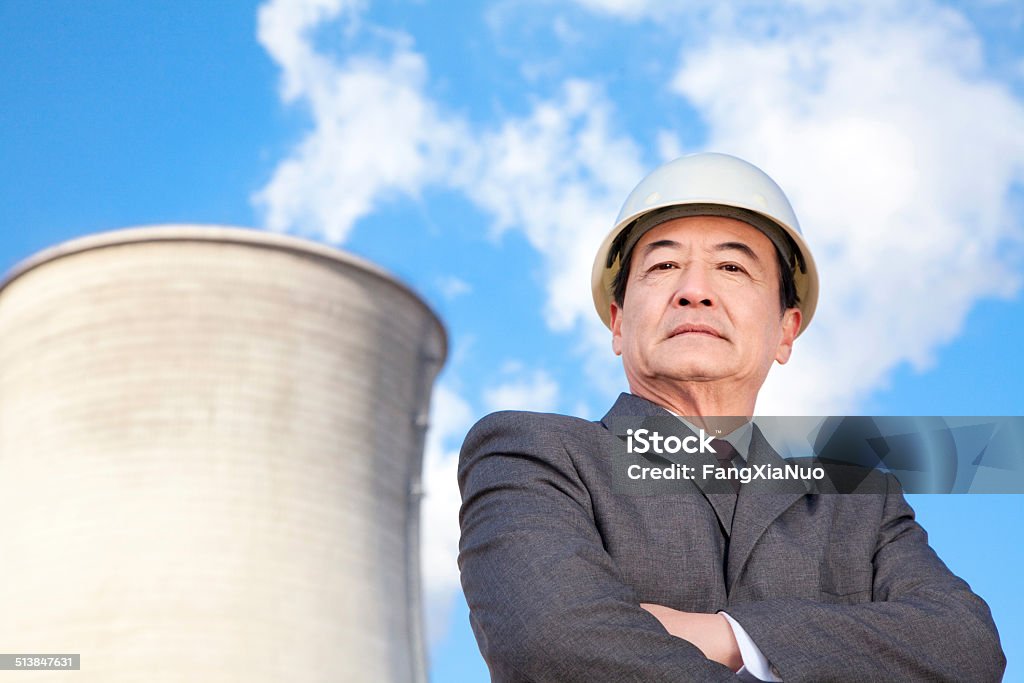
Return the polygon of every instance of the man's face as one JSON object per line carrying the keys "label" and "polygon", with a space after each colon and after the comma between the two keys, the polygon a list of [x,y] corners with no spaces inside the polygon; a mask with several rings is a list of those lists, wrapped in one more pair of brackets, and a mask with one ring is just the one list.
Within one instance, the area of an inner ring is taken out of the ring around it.
{"label": "man's face", "polygon": [[631,388],[643,390],[683,381],[724,382],[757,393],[774,360],[785,364],[800,324],[800,311],[795,308],[779,311],[779,267],[774,245],[761,231],[741,221],[726,217],[697,216],[671,220],[646,232],[633,249],[623,306],[611,305],[613,349],[622,359]]}

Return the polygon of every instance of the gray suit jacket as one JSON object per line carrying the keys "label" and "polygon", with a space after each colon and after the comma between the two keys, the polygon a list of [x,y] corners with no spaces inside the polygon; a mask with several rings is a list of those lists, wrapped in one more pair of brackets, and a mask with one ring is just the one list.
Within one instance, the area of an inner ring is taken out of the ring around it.
{"label": "gray suit jacket", "polygon": [[[467,434],[457,473],[462,496],[459,566],[473,630],[494,681],[736,681],[731,670],[708,659],[689,642],[672,636],[638,604],[647,601],[690,612],[726,611],[745,629],[785,681],[998,681],[1006,663],[988,606],[935,555],[895,479],[887,474],[888,493],[835,495],[757,494],[742,488],[737,500],[723,494],[625,495],[613,492],[610,457],[617,440],[606,427],[613,418],[666,415],[661,407],[624,393],[600,423],[554,414],[504,412],[487,415]],[[779,458],[756,429],[747,461],[753,465]],[[728,510],[736,506],[729,537]]]}

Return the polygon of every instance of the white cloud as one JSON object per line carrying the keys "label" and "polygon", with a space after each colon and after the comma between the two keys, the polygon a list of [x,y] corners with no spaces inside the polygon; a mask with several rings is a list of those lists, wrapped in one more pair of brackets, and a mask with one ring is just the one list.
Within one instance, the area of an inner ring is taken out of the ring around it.
{"label": "white cloud", "polygon": [[678,10],[671,5],[678,5],[673,2],[658,2],[658,0],[576,0],[577,4],[589,10],[627,19],[637,19],[659,13],[659,11],[666,11],[673,12]]}
{"label": "white cloud", "polygon": [[[975,29],[958,13],[928,0],[834,5],[813,0],[789,0],[770,6],[755,2],[677,4],[668,0],[576,0],[576,4],[600,14],[659,25],[679,35],[683,61],[672,88],[700,112],[709,130],[706,148],[734,153],[762,165],[789,191],[814,249],[823,278],[822,300],[811,330],[800,339],[791,365],[773,372],[761,394],[759,412],[851,412],[903,362],[921,370],[933,363],[937,348],[958,336],[969,311],[981,298],[1014,296],[1020,289],[1019,252],[1024,227],[1010,204],[1024,177],[1024,107],[1009,85],[986,75],[982,43]],[[663,158],[677,155],[678,138],[659,130],[656,147]]]}
{"label": "white cloud", "polygon": [[464,187],[468,196],[495,217],[494,228],[497,235],[507,230],[519,230],[542,257],[542,274],[546,295],[544,318],[550,330],[569,334],[565,358],[578,357],[584,365],[588,381],[599,392],[613,396],[624,387],[621,371],[611,351],[610,334],[595,313],[589,284],[594,255],[611,226],[625,197],[644,172],[639,145],[627,134],[617,129],[615,108],[598,86],[584,80],[569,80],[555,98],[537,102],[528,116],[506,120],[499,128],[479,135],[481,155],[473,181]]}
{"label": "white cloud", "polygon": [[271,56],[283,68],[282,95],[286,101],[294,101],[324,80],[331,67],[330,62],[317,53],[313,47],[309,35],[312,29],[324,22],[344,18],[351,27],[366,5],[360,0],[273,0],[260,7],[258,14],[258,39]]}
{"label": "white cloud", "polygon": [[442,384],[435,389],[432,400],[430,423],[424,457],[422,481],[424,496],[421,507],[421,567],[428,641],[434,645],[448,634],[454,598],[461,590],[457,560],[460,531],[458,517],[461,499],[457,483],[459,447],[473,420],[473,413],[468,403],[454,391]]}
{"label": "white cloud", "polygon": [[[783,12],[796,11],[818,14],[828,13],[835,15],[848,10],[852,5],[816,0],[733,0],[726,2],[719,0],[690,0],[686,3],[675,0],[573,0],[576,5],[595,13],[629,21],[648,20],[661,23],[670,18],[677,20],[683,18],[696,21],[705,30],[748,20],[759,23],[771,16],[780,16]],[[660,30],[671,31],[674,26],[662,26]]]}
{"label": "white cloud", "polygon": [[473,288],[469,283],[453,275],[446,275],[438,278],[436,284],[438,289],[444,298],[451,300],[472,292]]}
{"label": "white cloud", "polygon": [[504,374],[513,376],[512,378],[484,391],[483,399],[487,410],[491,412],[502,410],[525,410],[539,412],[552,412],[557,408],[559,396],[559,388],[556,382],[545,372],[541,370],[528,371],[519,364],[506,367]]}
{"label": "white cloud", "polygon": [[625,197],[642,172],[639,148],[629,136],[615,132],[613,107],[600,90],[591,83],[575,80],[567,82],[557,98],[537,103],[528,117],[507,120],[498,130],[482,134],[479,147],[483,154],[476,179],[465,188],[468,195],[494,216],[497,233],[512,229],[521,230],[534,248],[543,256],[547,295],[546,320],[551,328],[560,332],[572,329],[580,320],[594,318],[589,286],[592,258]]}
{"label": "white cloud", "polygon": [[552,21],[552,30],[555,36],[562,42],[566,44],[572,45],[581,43],[584,38],[580,31],[573,27],[571,23],[563,16],[559,15]]}
{"label": "white cloud", "polygon": [[806,22],[768,37],[737,32],[716,35],[702,48],[685,54],[674,87],[703,114],[709,129],[708,148],[739,154],[763,166],[788,191],[814,250],[822,277],[822,299],[814,323],[798,342],[791,368],[775,371],[763,391],[758,411],[815,414],[856,409],[857,401],[886,382],[890,371],[905,361],[919,369],[929,367],[937,347],[958,335],[968,312],[980,298],[1014,295],[1021,277],[1005,254],[1006,243],[1021,240],[1021,220],[1010,211],[1010,194],[1024,179],[1024,107],[1006,87],[984,77],[979,39],[957,14],[914,3],[915,11],[862,11],[841,21]]}
{"label": "white cloud", "polygon": [[677,158],[684,154],[682,143],[678,134],[674,131],[662,129],[657,132],[656,143],[659,158],[663,163]]}
{"label": "white cloud", "polygon": [[335,0],[273,0],[259,9],[259,40],[282,69],[282,98],[287,102],[299,101],[308,106],[314,127],[277,168],[270,182],[252,198],[265,214],[265,223],[271,230],[299,232],[322,236],[329,242],[342,243],[357,220],[372,211],[380,201],[398,193],[415,196],[425,184],[442,179],[450,170],[455,151],[463,139],[459,121],[445,118],[425,92],[428,71],[424,58],[411,48],[411,39],[403,34],[378,30],[373,33],[390,44],[387,57],[356,54],[341,61],[314,45],[313,29],[347,18],[346,32],[350,39],[360,32],[359,15],[364,3]]}

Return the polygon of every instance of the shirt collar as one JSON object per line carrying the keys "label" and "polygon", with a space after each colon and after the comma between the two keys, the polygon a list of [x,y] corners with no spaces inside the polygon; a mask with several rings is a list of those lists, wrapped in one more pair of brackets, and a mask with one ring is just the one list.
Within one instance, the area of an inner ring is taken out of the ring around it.
{"label": "shirt collar", "polygon": [[[748,458],[753,432],[752,426],[753,422],[748,420],[743,425],[726,435],[715,435],[714,438],[718,438],[730,443],[744,461]],[[684,417],[666,409],[686,425],[692,431],[696,434],[700,429]]]}

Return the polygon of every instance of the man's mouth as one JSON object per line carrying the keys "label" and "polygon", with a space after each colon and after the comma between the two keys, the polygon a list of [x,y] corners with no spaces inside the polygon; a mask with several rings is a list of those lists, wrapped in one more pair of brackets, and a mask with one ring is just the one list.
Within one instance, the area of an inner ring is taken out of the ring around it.
{"label": "man's mouth", "polygon": [[725,338],[716,329],[708,325],[687,323],[676,326],[669,335],[670,338],[682,335],[704,335],[716,338]]}

